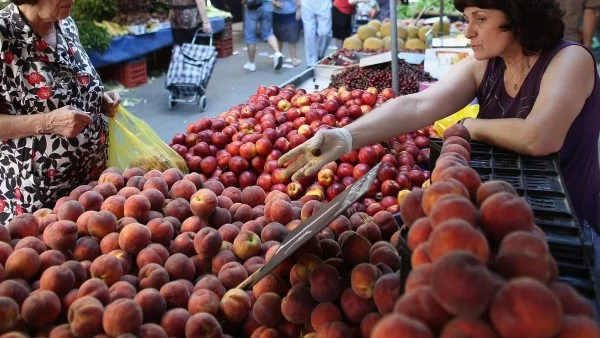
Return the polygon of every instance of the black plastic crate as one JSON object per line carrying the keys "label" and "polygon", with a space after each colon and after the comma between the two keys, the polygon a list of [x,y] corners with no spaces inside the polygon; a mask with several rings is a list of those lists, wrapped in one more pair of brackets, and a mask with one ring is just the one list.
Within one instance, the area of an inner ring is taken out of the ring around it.
{"label": "black plastic crate", "polygon": [[[482,181],[495,180],[502,180],[510,183],[532,208],[536,219],[536,223],[545,233],[551,253],[558,263],[560,279],[574,286],[584,295],[590,298],[595,298],[596,294],[590,268],[590,254],[593,253],[592,244],[582,236],[580,225],[567,192],[565,183],[559,168],[558,156],[533,157],[522,155],[500,148],[477,142],[471,142],[471,153],[470,166],[478,172]],[[431,162],[434,166],[441,151],[443,143],[441,139],[431,138],[430,143]]]}

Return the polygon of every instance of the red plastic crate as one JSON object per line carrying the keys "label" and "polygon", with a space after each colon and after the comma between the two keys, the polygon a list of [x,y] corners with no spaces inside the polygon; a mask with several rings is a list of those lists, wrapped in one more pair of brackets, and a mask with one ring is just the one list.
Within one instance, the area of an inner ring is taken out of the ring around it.
{"label": "red plastic crate", "polygon": [[226,40],[216,40],[215,42],[215,46],[217,50],[218,54],[217,56],[220,57],[227,57],[232,55],[234,47],[232,38],[230,38]]}
{"label": "red plastic crate", "polygon": [[116,80],[120,83],[127,88],[131,88],[139,86],[147,83],[147,64],[145,58],[141,58],[124,64],[118,65],[116,69]]}

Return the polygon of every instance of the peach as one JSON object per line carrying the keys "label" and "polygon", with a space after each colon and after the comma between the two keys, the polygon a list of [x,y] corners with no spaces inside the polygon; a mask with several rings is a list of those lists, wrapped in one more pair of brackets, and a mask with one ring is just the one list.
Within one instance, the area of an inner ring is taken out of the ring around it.
{"label": "peach", "polygon": [[229,210],[234,203],[229,197],[221,195],[222,196],[217,196],[217,206],[223,208],[227,209]]}
{"label": "peach", "polygon": [[313,329],[317,331],[326,324],[343,320],[341,311],[339,307],[333,303],[319,303],[313,310],[311,314],[310,322]]}
{"label": "peach", "polygon": [[151,204],[147,197],[142,195],[132,195],[126,199],[124,206],[124,217],[131,217],[135,219],[139,222],[143,223],[147,222],[149,213],[151,209]]}
{"label": "peach", "polygon": [[266,204],[267,203],[272,200],[277,199],[282,199],[288,202],[291,202],[291,200],[289,196],[285,193],[278,190],[272,190],[266,195],[264,203]]}
{"label": "peach", "polygon": [[431,234],[429,240],[429,256],[434,263],[447,254],[457,250],[465,251],[474,254],[483,264],[487,263],[489,255],[489,249],[487,241],[483,234],[476,230],[469,224],[462,220],[454,218],[446,220],[436,227]]}
{"label": "peach", "polygon": [[396,337],[426,338],[431,338],[434,336],[427,327],[419,321],[400,314],[395,313],[393,314],[389,314],[383,317],[373,328],[371,335],[372,338]]}
{"label": "peach", "polygon": [[183,279],[190,280],[194,277],[195,273],[195,267],[188,257],[180,253],[176,253],[168,258],[164,265],[165,270],[169,273],[170,280]]}
{"label": "peach", "polygon": [[369,240],[370,243],[374,243],[382,239],[382,233],[378,225],[373,222],[368,222],[364,224],[359,226],[356,230],[357,234],[361,235]]}
{"label": "peach", "polygon": [[319,330],[316,334],[316,337],[350,337],[354,335],[353,330],[346,323],[339,321],[327,323],[321,326]]}
{"label": "peach", "polygon": [[221,235],[218,231],[213,228],[207,227],[203,228],[195,235],[193,243],[196,253],[202,257],[207,258],[211,258],[215,256],[219,251],[222,245],[223,241]]}
{"label": "peach", "polygon": [[426,215],[430,215],[431,211],[433,207],[440,199],[445,197],[449,195],[455,195],[462,196],[468,199],[469,197],[469,193],[465,186],[461,183],[454,179],[450,178],[443,181],[437,182],[433,184],[423,193],[422,204],[423,210]]}
{"label": "peach", "polygon": [[244,281],[248,277],[248,273],[244,267],[240,263],[236,262],[230,262],[223,265],[219,271],[218,277],[222,284],[228,289],[234,288]]}
{"label": "peach", "polygon": [[360,263],[354,267],[351,273],[351,286],[354,292],[359,296],[366,299],[369,299],[373,297],[374,290],[374,286],[377,281],[381,276],[380,270],[374,265],[367,263]]}
{"label": "peach", "polygon": [[236,203],[231,206],[229,210],[232,216],[232,220],[235,222],[240,222],[244,223],[248,221],[252,220],[255,218],[254,214],[254,210],[248,205],[243,204],[239,203]]}
{"label": "peach", "polygon": [[381,320],[382,316],[381,314],[376,312],[369,313],[361,322],[360,326],[360,330],[362,337],[370,337],[373,329],[376,324]]}
{"label": "peach", "polygon": [[255,319],[260,325],[267,327],[274,327],[278,324],[283,320],[283,316],[281,312],[281,307],[282,301],[281,296],[277,294],[272,292],[264,293],[258,297],[253,307],[252,312]]}
{"label": "peach", "polygon": [[518,193],[514,187],[509,183],[505,181],[497,180],[491,180],[481,184],[481,186],[477,189],[476,194],[476,201],[479,206],[489,197],[498,192],[507,192],[513,194],[514,196],[518,196]]}
{"label": "peach", "polygon": [[31,290],[28,284],[21,281],[23,280],[9,279],[0,283],[0,297],[7,297],[13,299],[20,307],[25,299],[29,296]]}
{"label": "peach", "polygon": [[145,323],[159,323],[161,319],[167,308],[166,302],[164,298],[158,290],[154,288],[147,288],[142,290],[134,296],[133,300],[139,305],[142,310],[143,315],[143,319]]}
{"label": "peach", "polygon": [[514,337],[518,336],[531,337],[552,337],[559,333],[562,325],[563,311],[560,302],[553,292],[540,282],[530,278],[523,277],[510,280],[497,292],[491,304],[490,311],[490,318],[497,332],[504,337]]}
{"label": "peach", "polygon": [[213,191],[207,188],[204,188],[199,190],[191,196],[190,201],[190,208],[193,215],[203,218],[206,218],[210,215],[216,210],[217,206],[217,194]]}
{"label": "peach", "polygon": [[399,230],[399,225],[394,216],[392,212],[386,211],[379,211],[372,217],[372,221],[378,226],[380,230],[382,235],[382,239],[389,240],[393,234]]}
{"label": "peach", "polygon": [[209,290],[216,294],[221,300],[227,290],[225,288],[215,275],[205,275],[198,280],[195,285],[193,291],[201,290],[206,289],[204,290]]}
{"label": "peach", "polygon": [[262,279],[255,284],[252,288],[254,296],[258,298],[263,294],[269,292],[275,293],[281,296],[285,295],[287,287],[286,282],[275,273],[270,273]]}
{"label": "peach", "polygon": [[209,179],[204,182],[204,188],[206,188],[212,190],[217,196],[222,194],[225,188],[223,184],[219,181],[214,179]]}
{"label": "peach", "polygon": [[225,224],[220,227],[219,227],[218,231],[220,234],[223,240],[228,242],[233,243],[233,242],[241,230],[232,224]]}
{"label": "peach", "polygon": [[85,236],[78,239],[76,243],[72,253],[74,260],[81,261],[88,260],[92,261],[101,254],[100,246],[97,239],[93,237],[89,236]]}
{"label": "peach", "polygon": [[79,288],[83,282],[87,279],[87,275],[81,263],[73,260],[69,260],[60,265],[67,268],[73,273],[73,274],[75,281],[74,286],[75,288]]}
{"label": "peach", "polygon": [[340,305],[343,312],[346,318],[351,322],[356,323],[360,323],[363,318],[369,313],[372,312],[377,311],[377,309],[373,299],[365,299],[357,295],[351,288],[347,288],[342,294],[340,300]]}
{"label": "peach", "polygon": [[116,194],[119,196],[125,197],[127,199],[132,196],[136,195],[140,195],[141,193],[140,189],[139,189],[135,187],[125,187],[121,189],[120,189],[118,193]]}
{"label": "peach", "polygon": [[173,239],[174,233],[174,229],[172,224],[168,221],[164,220],[164,218],[158,218],[151,220],[147,223],[147,227],[150,232],[151,236],[151,242],[155,243],[159,243],[165,246],[168,246],[168,243]]}
{"label": "peach", "polygon": [[167,271],[161,266],[157,264],[153,263],[149,263],[140,269],[138,273],[138,278],[140,286],[140,289],[152,288],[159,289],[165,284],[169,282],[169,276]]}
{"label": "peach", "polygon": [[256,185],[254,186],[250,186],[246,187],[242,190],[240,198],[242,203],[248,205],[252,207],[259,205],[265,204],[266,194],[263,189]]}
{"label": "peach", "polygon": [[373,287],[373,300],[380,314],[386,314],[392,312],[396,301],[400,296],[400,275],[391,273],[393,274],[386,274],[377,279]]}
{"label": "peach", "polygon": [[424,286],[407,293],[397,300],[394,306],[394,312],[399,313],[418,320],[424,324],[434,332],[439,332],[446,322],[447,322],[451,319],[451,315],[443,309],[433,296],[432,288],[428,286]]}
{"label": "peach", "polygon": [[229,223],[233,222],[232,221],[231,213],[226,209],[217,207],[213,213],[208,217],[208,221],[211,225],[212,227],[217,228],[224,224]]}
{"label": "peach", "polygon": [[282,301],[281,308],[282,313],[286,320],[295,324],[303,324],[310,321],[311,314],[316,304],[310,294],[309,288],[304,282],[300,282],[292,287]]}
{"label": "peach", "polygon": [[337,300],[341,293],[341,289],[339,281],[339,274],[336,268],[327,264],[323,264],[313,268],[309,275],[310,291],[312,298],[319,302],[332,302]]}
{"label": "peach", "polygon": [[147,180],[143,175],[137,175],[129,178],[126,183],[126,187],[133,187],[139,190],[143,190],[143,187]]}
{"label": "peach", "polygon": [[277,222],[282,224],[286,224],[293,220],[293,212],[291,203],[288,202],[282,199],[273,199],[265,205],[264,215],[268,222]]}
{"label": "peach", "polygon": [[351,230],[355,231],[359,228],[358,227],[369,222],[373,222],[373,217],[370,216],[364,212],[356,212],[350,216],[348,220],[351,227]]}
{"label": "peach", "polygon": [[149,177],[151,178],[147,178],[146,182],[145,182],[142,190],[155,189],[156,189],[162,193],[165,197],[167,196],[169,191],[169,187],[168,185],[163,178],[159,177]]}
{"label": "peach", "polygon": [[30,248],[23,248],[14,251],[8,258],[4,266],[6,274],[9,278],[19,278],[27,280],[34,276],[38,271],[40,267],[40,256],[36,251]]}
{"label": "peach", "polygon": [[[86,211],[85,208],[81,202],[74,200],[68,200],[61,204],[61,205],[57,212],[55,212],[58,216],[59,220],[65,220],[69,221],[76,222],[79,217]],[[13,237],[15,236],[10,236]]]}
{"label": "peach", "polygon": [[444,142],[453,136],[462,138],[463,139],[468,142],[471,142],[471,137],[469,132],[468,129],[461,124],[454,124],[446,129],[443,134],[442,139]]}
{"label": "peach", "polygon": [[190,202],[182,198],[176,198],[176,199],[169,201],[164,208],[164,216],[171,216],[176,218],[182,222],[189,217],[192,216],[192,210],[191,212]]}
{"label": "peach", "polygon": [[493,295],[494,285],[493,279],[483,263],[478,257],[468,252],[462,251],[455,251],[445,255],[434,264],[431,274],[431,285],[434,297],[441,306],[448,312],[454,315],[475,317],[483,313],[488,306]]}
{"label": "peach", "polygon": [[0,226],[0,242],[7,243],[7,244],[10,243],[10,237],[8,229],[6,226]]}
{"label": "peach", "polygon": [[123,274],[122,265],[118,258],[109,254],[105,254],[100,256],[93,261],[90,270],[91,276],[103,280],[106,284],[106,285],[110,286],[120,280]]}
{"label": "peach", "polygon": [[167,169],[161,173],[161,178],[166,182],[169,187],[171,187],[178,181],[182,180],[184,176],[184,174],[180,169],[176,168],[169,168]]}
{"label": "peach", "polygon": [[160,292],[166,302],[168,308],[187,308],[188,303],[190,296],[190,290],[182,284],[177,281],[172,281],[165,284],[160,288]]}
{"label": "peach", "polygon": [[83,205],[84,209],[88,211],[90,210],[99,211],[101,206],[104,201],[104,197],[98,192],[94,190],[84,192],[79,198],[78,201]]}
{"label": "peach", "polygon": [[77,200],[73,198],[68,196],[63,196],[56,201],[53,209],[52,209],[54,213],[58,215],[58,212],[63,204],[68,201]]}
{"label": "peach", "polygon": [[132,223],[125,226],[121,231],[119,235],[119,247],[126,252],[134,255],[140,252],[143,248],[147,247],[150,243],[151,237],[150,230],[145,226],[141,224],[137,223]]}
{"label": "peach", "polygon": [[213,257],[211,263],[212,267],[211,268],[211,272],[217,276],[223,266],[228,263],[237,261],[237,259],[235,255],[232,251],[228,250],[221,250]]}
{"label": "peach", "polygon": [[102,320],[104,312],[104,307],[97,299],[89,296],[85,296],[74,301],[72,305],[69,307],[68,314],[68,320],[70,327],[72,333],[77,336],[92,336],[102,331]]}
{"label": "peach", "polygon": [[68,251],[74,248],[78,235],[78,231],[76,223],[66,220],[61,220],[53,223],[48,226],[44,231],[43,237],[45,242],[47,246],[53,249],[61,251]]}
{"label": "peach", "polygon": [[251,221],[246,222],[241,226],[240,230],[247,230],[252,232],[259,236],[261,235],[263,227],[267,225],[265,224],[264,226],[259,223],[259,222],[255,220],[251,220]]}
{"label": "peach", "polygon": [[193,194],[197,192],[197,189],[194,183],[186,180],[182,180],[174,183],[171,188],[169,192],[169,197],[173,199],[177,198],[181,198],[189,200]]}
{"label": "peach", "polygon": [[433,268],[433,263],[425,263],[427,264],[422,264],[417,267],[412,269],[406,280],[405,287],[405,291],[409,292],[418,288],[422,286],[429,286],[431,282],[431,275]]}
{"label": "peach", "polygon": [[89,185],[82,185],[75,188],[70,192],[68,196],[74,199],[74,200],[78,200],[81,195],[85,192],[93,190],[93,187]]}
{"label": "peach", "polygon": [[170,246],[170,250],[173,253],[182,253],[189,257],[197,253],[195,252],[194,245],[195,233],[191,232],[185,232],[178,235],[173,241]]}
{"label": "peach", "polygon": [[126,197],[119,195],[113,195],[115,196],[110,196],[105,199],[100,208],[101,211],[105,211],[109,212],[114,215],[118,219],[124,218],[124,206],[126,201]]}
{"label": "peach", "polygon": [[539,238],[530,232],[522,231],[514,231],[503,238],[500,244],[495,263],[496,269],[500,275],[508,279],[519,277],[529,277],[534,278],[544,283],[550,282],[553,277],[551,267],[551,256],[546,241]]}
{"label": "peach", "polygon": [[40,255],[47,250],[46,244],[41,240],[36,237],[29,236],[19,240],[17,244],[14,246],[14,250],[17,250],[23,248],[30,248],[36,251]]}
{"label": "peach", "polygon": [[0,265],[4,266],[7,259],[14,250],[13,249],[9,244],[4,242],[0,242]]}
{"label": "peach", "polygon": [[510,232],[519,230],[530,231],[533,229],[534,221],[534,216],[531,209],[525,200],[508,192],[499,192],[490,196],[482,203],[480,208],[481,218],[480,224],[483,231],[492,244],[497,244]]}
{"label": "peach", "polygon": [[265,262],[264,258],[260,256],[254,256],[256,257],[252,257],[245,261],[243,265],[244,267],[247,271],[249,275],[251,274],[263,266],[264,266]]}
{"label": "peach", "polygon": [[89,218],[94,214],[98,212],[93,210],[92,210],[84,212],[78,219],[77,218],[76,224],[78,228],[79,235],[84,236],[90,235],[88,229],[87,229]]}
{"label": "peach", "polygon": [[147,179],[154,177],[160,177],[162,176],[162,172],[160,170],[156,169],[152,169],[152,170],[147,171],[143,176]]}
{"label": "peach", "polygon": [[185,337],[185,331],[186,325],[191,316],[189,312],[185,309],[181,308],[176,308],[168,311],[164,314],[160,322],[160,326],[166,331],[169,337]]}
{"label": "peach", "polygon": [[168,338],[166,331],[161,327],[159,325],[152,323],[147,323],[140,326],[139,337],[142,338]]}
{"label": "peach", "polygon": [[446,324],[440,334],[440,338],[451,338],[470,337],[493,338],[497,337],[497,335],[491,327],[487,323],[480,319],[475,318],[457,317]]}
{"label": "peach", "polygon": [[40,290],[30,294],[24,301],[21,307],[21,317],[28,327],[38,329],[45,327],[53,323],[57,320],[60,313],[61,305],[59,297],[54,292],[46,290]]}
{"label": "peach", "polygon": [[574,316],[586,316],[594,320],[594,312],[591,303],[580,295],[572,286],[563,282],[554,282],[548,285],[560,301],[565,315]]}
{"label": "peach", "polygon": [[[301,211],[300,220],[305,221],[316,212],[325,205],[323,204],[325,203],[316,200],[312,200],[307,202],[302,206]],[[266,212],[265,215],[266,217]]]}
{"label": "peach", "polygon": [[119,249],[118,239],[120,234],[116,232],[112,232],[103,237],[101,241],[100,242],[100,249],[103,254],[106,254],[112,251]]}
{"label": "peach", "polygon": [[477,227],[478,219],[478,213],[471,201],[462,196],[456,195],[449,195],[449,196],[439,199],[432,208],[429,216],[430,226],[434,229],[443,222],[448,219],[455,218],[463,220],[475,227]]}
{"label": "peach", "polygon": [[122,267],[122,270],[124,275],[128,273],[131,269],[133,262],[133,260],[131,256],[126,252],[122,250],[121,251],[120,249],[109,252],[109,255],[116,257],[119,261]]}
{"label": "peach", "polygon": [[236,256],[241,259],[245,260],[251,257],[258,255],[262,244],[260,238],[253,232],[246,230],[242,230],[235,239],[233,243],[233,251]]}
{"label": "peach", "polygon": [[125,299],[134,299],[136,294],[136,290],[134,286],[130,283],[126,281],[121,280],[112,285],[109,289],[109,295],[111,303],[118,299],[124,298]]}
{"label": "peach", "polygon": [[209,290],[205,289],[200,289],[193,292],[190,297],[188,302],[187,309],[192,315],[198,313],[208,313],[215,316],[218,314],[220,301],[219,297],[213,292]]}
{"label": "peach", "polygon": [[565,316],[563,319],[562,328],[560,332],[554,337],[559,338],[582,337],[598,337],[600,334],[600,330],[597,323],[593,320],[587,317],[581,316]]}
{"label": "peach", "polygon": [[75,284],[75,276],[69,268],[61,266],[51,266],[43,272],[40,278],[40,290],[47,290],[51,291],[55,293],[59,296],[63,296],[69,292],[73,288]]}
{"label": "peach", "polygon": [[353,233],[346,239],[341,243],[341,250],[342,258],[346,261],[353,265],[369,261],[369,253],[371,246],[369,240],[359,234]]}
{"label": "peach", "polygon": [[196,313],[190,317],[185,327],[185,337],[224,337],[222,328],[218,321],[212,314],[204,313]]}
{"label": "peach", "polygon": [[281,223],[275,222],[271,222],[264,227],[261,232],[260,236],[263,243],[265,242],[272,241],[282,242],[289,232]]}
{"label": "peach", "polygon": [[256,329],[255,329],[250,337],[251,338],[274,338],[279,337],[281,336],[279,332],[275,329],[269,327],[261,326]]}
{"label": "peach", "polygon": [[120,173],[116,172],[108,172],[105,170],[100,176],[98,180],[98,184],[100,184],[106,182],[112,183],[118,190],[124,187],[125,182],[123,177]]}
{"label": "peach", "polygon": [[0,323],[0,332],[6,332],[10,331],[14,327],[15,327],[19,319],[19,306],[16,301],[11,298],[3,296],[0,296],[0,317],[4,319]]}
{"label": "peach", "polygon": [[423,200],[424,190],[420,188],[414,188],[404,199],[401,206],[402,213],[401,214],[402,219],[405,225],[409,226],[417,219],[426,216],[422,206]]}
{"label": "peach", "polygon": [[251,310],[251,303],[249,295],[244,291],[240,289],[231,289],[225,293],[221,300],[220,305],[220,309],[221,313],[225,319],[233,323],[240,323],[244,321],[248,314]]}
{"label": "peach", "polygon": [[40,254],[39,259],[40,257],[40,266],[38,272],[41,273],[45,271],[48,267],[62,265],[66,260],[65,255],[61,252],[57,250],[47,250]]}
{"label": "peach", "polygon": [[142,324],[143,314],[140,306],[132,300],[128,299],[119,299],[106,306],[102,322],[103,328],[106,334],[115,337],[125,334],[137,334]]}
{"label": "peach", "polygon": [[34,215],[27,213],[16,216],[10,221],[6,227],[8,231],[9,238],[16,239],[24,238],[30,236],[34,236],[34,237],[38,235],[39,223],[38,219]]}
{"label": "peach", "polygon": [[478,189],[481,185],[481,180],[479,174],[475,170],[470,167],[466,166],[454,166],[445,169],[441,171],[437,177],[436,183],[444,180],[450,178],[456,179],[466,187],[472,200],[476,199]]}
{"label": "peach", "polygon": [[429,217],[421,217],[413,222],[408,232],[407,239],[407,243],[410,249],[413,250],[420,244],[426,242],[430,237],[432,230],[430,222]]}
{"label": "peach", "polygon": [[237,187],[232,186],[230,187],[225,188],[220,196],[226,197],[230,199],[233,203],[241,203],[241,197],[242,191]]}
{"label": "peach", "polygon": [[107,305],[110,301],[110,297],[109,290],[107,286],[103,281],[99,279],[94,278],[85,281],[78,290],[77,295],[77,299],[82,298],[88,296],[95,298],[100,301],[103,305]]}
{"label": "peach", "polygon": [[137,176],[144,176],[145,172],[145,171],[138,167],[132,167],[127,169],[126,169],[122,172],[122,176],[126,182],[127,181],[132,177]]}
{"label": "peach", "polygon": [[[48,225],[56,221],[58,221],[58,215],[55,214],[51,209],[47,208],[41,208],[43,209],[39,209],[33,214],[38,218],[39,226],[39,233],[43,233],[43,232]],[[0,235],[0,241],[2,241],[2,235]]]}
{"label": "peach", "polygon": [[324,259],[337,257],[341,252],[341,249],[339,245],[335,240],[331,239],[321,239],[320,241],[320,245],[323,250],[323,255],[322,255]]}

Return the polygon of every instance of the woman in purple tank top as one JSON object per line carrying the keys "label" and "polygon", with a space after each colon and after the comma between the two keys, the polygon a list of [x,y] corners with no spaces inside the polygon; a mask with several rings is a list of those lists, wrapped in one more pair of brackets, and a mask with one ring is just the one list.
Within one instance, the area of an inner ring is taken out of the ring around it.
{"label": "woman in purple tank top", "polygon": [[[293,151],[293,155],[301,155],[288,170],[288,175],[295,171],[293,180],[316,173],[321,166],[338,158],[347,151],[378,142],[422,128],[461,109],[476,96],[480,102],[479,118],[464,120],[464,125],[470,132],[473,139],[528,155],[541,156],[559,152],[562,172],[578,218],[588,229],[594,229],[594,238],[600,222],[599,202],[600,186],[600,172],[598,154],[598,141],[600,129],[600,84],[593,55],[581,45],[563,40],[562,12],[556,0],[454,0],[455,7],[461,11],[469,24],[466,32],[475,56],[459,63],[441,80],[423,92],[396,98],[355,122],[342,128],[320,131],[310,140]],[[310,149],[321,149],[320,156],[313,156]],[[280,162],[284,162],[292,155],[286,155]]]}

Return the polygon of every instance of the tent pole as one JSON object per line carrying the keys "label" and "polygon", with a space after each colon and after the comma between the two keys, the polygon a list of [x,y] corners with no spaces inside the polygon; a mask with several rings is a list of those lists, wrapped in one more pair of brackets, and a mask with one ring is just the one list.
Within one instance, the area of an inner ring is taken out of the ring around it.
{"label": "tent pole", "polygon": [[399,95],[398,63],[398,38],[397,21],[396,0],[389,0],[390,12],[391,36],[391,59],[392,81],[392,87],[396,95]]}

